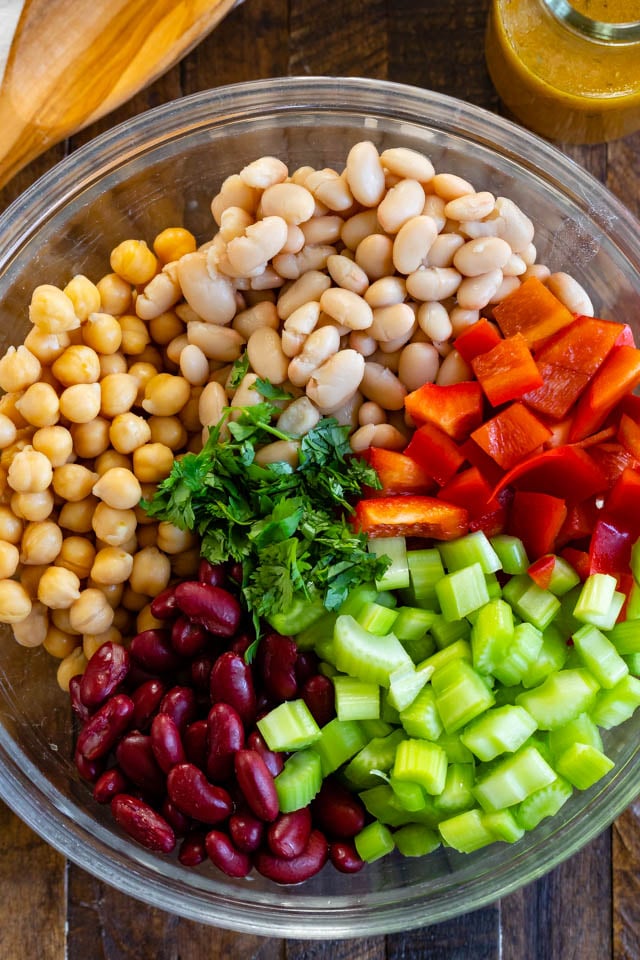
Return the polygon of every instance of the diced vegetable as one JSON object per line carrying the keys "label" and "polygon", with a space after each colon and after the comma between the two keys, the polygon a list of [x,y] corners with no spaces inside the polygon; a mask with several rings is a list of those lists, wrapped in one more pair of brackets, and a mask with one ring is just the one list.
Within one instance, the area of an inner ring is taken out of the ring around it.
{"label": "diced vegetable", "polygon": [[408,495],[393,497],[382,497],[360,500],[356,506],[353,521],[356,529],[372,538],[380,537],[417,536],[442,540],[449,540],[468,532],[468,512],[463,508],[428,496]]}
{"label": "diced vegetable", "polygon": [[491,405],[495,407],[512,400],[518,399],[528,392],[542,386],[543,380],[524,337],[520,332],[501,340],[489,351],[475,357],[471,362],[474,373]]}
{"label": "diced vegetable", "polygon": [[405,397],[405,409],[418,426],[428,422],[435,425],[456,442],[464,439],[482,423],[484,402],[481,385],[474,381],[465,381],[445,386],[428,382]]}
{"label": "diced vegetable", "polygon": [[529,346],[535,349],[536,345],[573,322],[573,314],[535,277],[529,277],[511,294],[494,307],[494,316],[505,338],[520,332]]}

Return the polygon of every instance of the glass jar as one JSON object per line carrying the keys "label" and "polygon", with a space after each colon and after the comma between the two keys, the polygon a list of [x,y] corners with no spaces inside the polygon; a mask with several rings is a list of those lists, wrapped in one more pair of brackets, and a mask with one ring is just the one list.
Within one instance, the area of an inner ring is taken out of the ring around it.
{"label": "glass jar", "polygon": [[550,139],[576,143],[592,143],[616,139],[640,129],[640,0],[492,0],[486,39],[487,66],[494,85],[503,102],[524,125]]}

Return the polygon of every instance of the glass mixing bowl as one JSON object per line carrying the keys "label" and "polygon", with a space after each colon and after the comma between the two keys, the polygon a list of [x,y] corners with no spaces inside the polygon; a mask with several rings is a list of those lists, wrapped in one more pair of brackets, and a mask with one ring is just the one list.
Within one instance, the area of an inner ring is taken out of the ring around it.
{"label": "glass mixing bowl", "polygon": [[[160,227],[182,222],[204,240],[211,234],[210,200],[223,178],[262,154],[278,155],[293,167],[310,162],[317,167],[341,165],[351,144],[368,137],[381,148],[401,144],[427,152],[438,170],[455,172],[482,188],[514,199],[534,220],[540,261],[572,273],[591,294],[597,315],[631,322],[640,315],[640,225],[601,184],[547,143],[490,113],[442,95],[395,84],[363,79],[292,78],[256,82],[204,92],[150,111],[94,140],[50,171],[9,208],[0,220],[0,294],[3,344],[21,342],[28,328],[27,308],[32,288],[40,282],[63,283],[79,271],[95,278],[108,271],[108,253],[119,240],[132,236],[152,238]],[[605,748],[616,764],[612,772],[589,791],[575,794],[559,814],[513,845],[497,844],[470,856],[444,849],[419,860],[389,856],[350,877],[328,867],[310,882],[286,889],[255,875],[241,882],[224,877],[209,864],[193,870],[134,845],[115,827],[108,810],[94,803],[72,762],[71,723],[67,697],[56,688],[55,663],[43,650],[18,647],[5,627],[0,636],[0,795],[39,835],[74,862],[125,893],[193,920],[256,934],[311,938],[362,936],[426,925],[477,908],[537,878],[597,836],[640,792],[640,714],[605,736]]]}

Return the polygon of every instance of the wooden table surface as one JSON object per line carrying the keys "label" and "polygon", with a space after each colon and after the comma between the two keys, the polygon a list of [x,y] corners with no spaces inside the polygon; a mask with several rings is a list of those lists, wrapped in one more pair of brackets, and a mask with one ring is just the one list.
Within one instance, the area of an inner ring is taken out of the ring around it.
{"label": "wooden table surface", "polygon": [[[224,960],[330,960],[606,960],[640,959],[640,798],[615,824],[578,855],[532,885],[488,907],[444,923],[406,933],[352,940],[319,942],[241,935],[189,922],[128,899],[63,859],[0,804],[0,960]],[[393,0],[246,0],[178,66],[125,106],[31,164],[0,193],[2,208],[64,155],[99,132],[144,110],[182,95],[228,83],[281,75],[359,75],[404,82],[450,94],[497,111],[501,109],[484,66],[483,40],[487,4],[481,0]],[[640,211],[640,133],[610,145],[566,148],[569,154],[604,182],[638,215]]]}

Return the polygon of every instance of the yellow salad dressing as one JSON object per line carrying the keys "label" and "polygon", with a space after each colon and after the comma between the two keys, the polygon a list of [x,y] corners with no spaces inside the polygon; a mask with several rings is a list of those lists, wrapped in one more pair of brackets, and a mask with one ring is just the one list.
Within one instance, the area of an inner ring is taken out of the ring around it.
{"label": "yellow salad dressing", "polygon": [[487,65],[493,82],[502,100],[523,124],[546,137],[567,142],[588,143],[616,139],[640,128],[640,0],[561,0],[492,0],[486,40]]}

